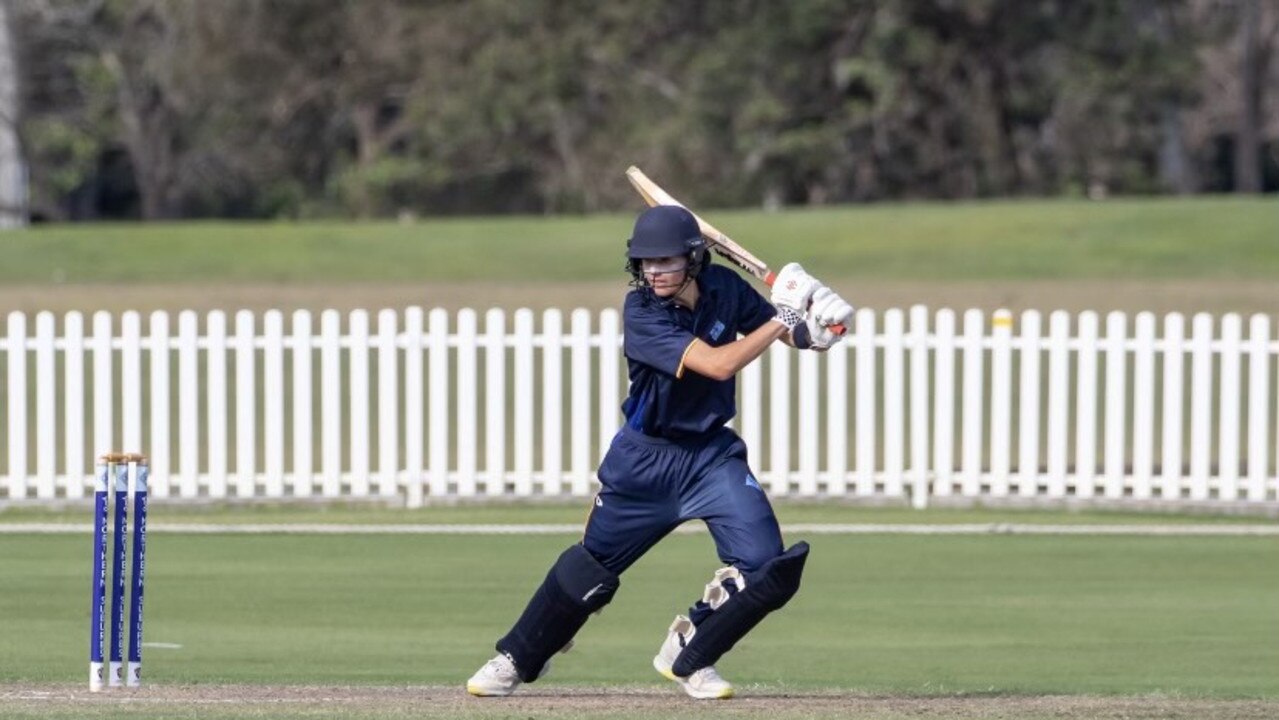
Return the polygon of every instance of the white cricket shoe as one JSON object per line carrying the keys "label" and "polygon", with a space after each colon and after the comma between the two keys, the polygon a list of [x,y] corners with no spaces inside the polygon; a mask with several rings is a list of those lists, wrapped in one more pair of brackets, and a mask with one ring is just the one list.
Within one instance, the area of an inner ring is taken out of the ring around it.
{"label": "white cricket shoe", "polygon": [[498,654],[486,663],[467,681],[466,688],[470,694],[481,697],[510,696],[522,682],[518,675],[513,661],[505,654]]}
{"label": "white cricket shoe", "polygon": [[730,683],[721,677],[712,665],[699,669],[686,678],[677,677],[672,670],[674,663],[695,632],[695,628],[687,617],[678,614],[670,627],[667,636],[653,662],[653,666],[663,676],[676,682],[691,697],[697,699],[726,699],[734,696],[734,688]]}
{"label": "white cricket shoe", "polygon": [[[467,682],[466,688],[471,695],[482,697],[502,697],[511,695],[522,682],[518,675],[513,660],[506,653],[499,653],[479,669]],[[538,680],[543,677],[551,670],[551,661],[548,659],[537,675]],[[571,639],[558,653],[567,653],[575,644]]]}

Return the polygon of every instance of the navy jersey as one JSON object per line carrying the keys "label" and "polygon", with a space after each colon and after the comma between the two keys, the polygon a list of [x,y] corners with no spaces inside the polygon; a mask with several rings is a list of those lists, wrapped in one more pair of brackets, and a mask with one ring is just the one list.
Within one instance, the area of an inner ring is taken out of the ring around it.
{"label": "navy jersey", "polygon": [[630,393],[622,408],[628,425],[646,435],[674,439],[698,436],[717,430],[736,414],[734,377],[720,382],[685,369],[684,359],[695,341],[720,347],[759,328],[776,314],[772,305],[740,276],[726,267],[710,265],[697,278],[700,298],[692,311],[669,300],[658,299],[649,288],[632,290],[624,300],[624,351],[629,365]]}

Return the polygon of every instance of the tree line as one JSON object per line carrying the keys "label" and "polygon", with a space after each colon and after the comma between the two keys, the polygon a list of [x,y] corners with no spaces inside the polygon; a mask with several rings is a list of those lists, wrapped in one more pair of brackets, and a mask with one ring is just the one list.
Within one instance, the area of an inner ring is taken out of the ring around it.
{"label": "tree line", "polygon": [[637,0],[466,0],[4,0],[16,57],[17,108],[6,108],[27,166],[29,212],[37,219],[224,217],[383,217],[415,214],[590,212],[634,205],[621,171],[634,162],[701,204],[780,206],[899,199],[1270,191],[1279,190],[1279,4],[1270,0]]}

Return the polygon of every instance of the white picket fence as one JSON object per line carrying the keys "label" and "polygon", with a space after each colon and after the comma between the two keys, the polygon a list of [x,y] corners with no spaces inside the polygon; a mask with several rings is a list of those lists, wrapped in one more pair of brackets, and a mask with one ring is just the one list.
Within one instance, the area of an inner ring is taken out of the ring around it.
{"label": "white picket fence", "polygon": [[[0,501],[85,497],[93,455],[110,450],[147,452],[155,497],[396,498],[416,507],[433,498],[587,495],[595,488],[594,468],[620,424],[626,377],[617,312],[580,311],[543,313],[487,311],[481,329],[477,312],[410,309],[377,312],[375,329],[366,311],[320,313],[317,333],[311,312],[281,313],[239,314],[179,312],[174,334],[168,313],[151,313],[144,333],[141,315],[95,313],[88,333],[80,313],[36,315],[32,335],[25,314],[10,313],[0,343],[0,364],[7,379],[0,453]],[[1045,330],[1039,312],[1010,313],[955,312],[859,310],[847,341],[826,353],[796,352],[779,344],[739,376],[739,415],[734,425],[747,441],[756,473],[774,495],[908,498],[920,508],[932,497],[1005,498],[1083,498],[1263,503],[1277,500],[1275,378],[1279,349],[1268,316],[1251,316],[1246,339],[1239,315],[1194,315],[1188,329],[1184,316],[1110,313],[1101,332],[1098,314],[1053,312]]]}

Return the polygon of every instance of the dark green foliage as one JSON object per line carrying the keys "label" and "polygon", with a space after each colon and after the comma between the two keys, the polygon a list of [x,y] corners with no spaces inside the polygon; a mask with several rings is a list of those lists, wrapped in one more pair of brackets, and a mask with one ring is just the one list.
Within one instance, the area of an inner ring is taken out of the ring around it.
{"label": "dark green foliage", "polygon": [[1265,127],[1267,90],[1275,90],[1279,9],[1240,0],[813,0],[791,3],[729,0],[598,3],[584,0],[362,1],[26,0],[15,7],[24,111],[20,126],[31,171],[33,212],[49,219],[108,217],[385,217],[408,214],[587,212],[629,207],[634,199],[620,174],[631,163],[691,190],[686,199],[705,205],[822,204],[895,198],[963,198],[1232,190],[1238,163],[1237,124],[1243,18],[1253,18],[1251,89],[1261,116],[1251,131],[1263,183],[1279,183],[1263,166],[1266,149],[1279,146],[1273,121]]}

